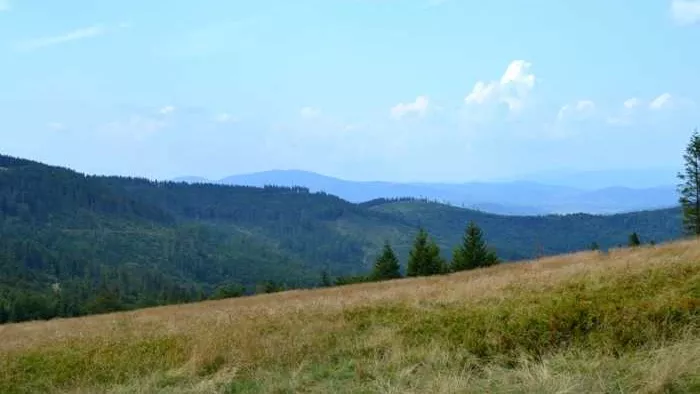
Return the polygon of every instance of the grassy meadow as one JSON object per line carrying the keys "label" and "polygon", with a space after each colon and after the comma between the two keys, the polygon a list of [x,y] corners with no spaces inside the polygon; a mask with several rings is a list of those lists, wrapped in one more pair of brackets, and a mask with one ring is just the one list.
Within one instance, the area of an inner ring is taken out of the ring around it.
{"label": "grassy meadow", "polygon": [[575,254],[443,276],[291,292],[71,319],[24,323],[0,326],[0,393],[488,393],[677,393],[700,392],[700,242],[686,241],[661,246]]}

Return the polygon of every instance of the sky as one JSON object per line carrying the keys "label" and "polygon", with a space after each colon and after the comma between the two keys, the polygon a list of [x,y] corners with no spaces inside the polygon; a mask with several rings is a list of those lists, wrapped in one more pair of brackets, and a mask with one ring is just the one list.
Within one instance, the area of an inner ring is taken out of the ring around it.
{"label": "sky", "polygon": [[526,0],[326,0],[188,1],[0,0],[0,153],[33,159],[93,174],[133,175],[161,179],[193,175],[216,179],[229,175],[275,169],[302,169],[353,180],[463,182],[566,169],[577,170],[636,169],[681,166],[683,150],[693,129],[700,124],[700,0]]}

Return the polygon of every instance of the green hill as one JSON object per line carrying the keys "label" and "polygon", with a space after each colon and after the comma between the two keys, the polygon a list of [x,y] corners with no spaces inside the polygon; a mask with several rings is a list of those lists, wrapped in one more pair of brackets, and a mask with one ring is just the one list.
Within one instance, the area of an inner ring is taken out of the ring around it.
{"label": "green hill", "polygon": [[408,247],[420,224],[439,240],[446,258],[471,219],[485,230],[487,240],[505,260],[527,259],[540,253],[553,254],[585,249],[594,240],[604,248],[625,242],[627,235],[635,230],[643,240],[664,241],[680,237],[680,211],[674,209],[609,216],[576,215],[535,217],[500,216],[415,200],[379,200],[357,205],[325,193],[311,193],[303,187],[243,187],[151,181],[133,178],[88,176],[63,168],[0,155],[0,283],[0,322],[76,315],[204,299],[224,286],[228,291],[240,285],[248,292],[274,288],[315,286],[323,269],[333,276],[366,273],[385,239],[393,243],[404,261]]}
{"label": "green hill", "polygon": [[594,242],[606,249],[626,244],[628,235],[634,231],[640,232],[643,242],[665,242],[680,238],[682,214],[680,209],[663,209],[605,216],[582,214],[535,216],[505,216],[486,213],[435,203],[408,200],[404,201],[369,204],[370,210],[393,215],[407,221],[421,225],[428,229],[436,238],[441,247],[448,248],[446,253],[451,251],[452,246],[459,243],[466,223],[473,220],[484,230],[488,242],[498,250],[500,256],[507,260],[519,260],[532,258],[541,255],[556,255],[586,249]]}

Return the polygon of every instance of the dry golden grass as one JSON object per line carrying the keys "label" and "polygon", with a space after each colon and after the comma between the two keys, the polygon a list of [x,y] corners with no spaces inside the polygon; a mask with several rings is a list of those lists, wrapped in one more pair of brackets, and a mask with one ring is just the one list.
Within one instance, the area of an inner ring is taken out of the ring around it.
{"label": "dry golden grass", "polygon": [[273,392],[375,392],[394,393],[521,392],[551,393],[638,392],[700,392],[700,243],[688,241],[667,245],[604,253],[589,252],[444,276],[283,293],[98,316],[0,326],[0,392],[144,393]]}

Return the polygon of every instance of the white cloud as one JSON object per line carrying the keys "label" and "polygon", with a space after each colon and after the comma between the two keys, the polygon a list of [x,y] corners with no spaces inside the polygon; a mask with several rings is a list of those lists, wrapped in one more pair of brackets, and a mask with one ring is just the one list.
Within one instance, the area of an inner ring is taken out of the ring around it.
{"label": "white cloud", "polygon": [[465,98],[465,102],[468,103],[482,104],[494,96],[497,92],[496,93],[497,84],[493,83],[487,84],[479,80],[475,85],[471,93]]}
{"label": "white cloud", "polygon": [[491,102],[496,102],[505,103],[512,112],[519,111],[524,105],[525,100],[534,87],[536,79],[535,75],[529,71],[532,64],[524,60],[516,60],[511,62],[502,76],[499,81],[486,82],[478,81],[472,90],[464,99],[466,104],[471,105],[479,105]]}
{"label": "white cloud", "polygon": [[414,113],[418,114],[420,116],[424,116],[427,111],[429,104],[429,99],[425,96],[418,96],[413,103],[400,103],[396,105],[390,109],[390,114],[392,118],[396,119],[400,119],[409,114]]}
{"label": "white cloud", "polygon": [[167,115],[172,113],[177,109],[173,106],[171,106],[169,105],[162,108],[157,112],[162,115]]}
{"label": "white cloud", "polygon": [[18,48],[22,50],[33,50],[45,47],[56,45],[73,41],[95,37],[105,34],[108,31],[103,27],[99,25],[78,29],[64,34],[48,37],[44,37],[23,42],[18,45]]}
{"label": "white cloud", "polygon": [[658,110],[664,108],[666,108],[672,105],[672,98],[671,94],[667,93],[664,93],[659,96],[650,102],[649,107],[650,109],[654,110]]}
{"label": "white cloud", "polygon": [[624,100],[623,106],[627,109],[633,109],[640,106],[642,103],[642,101],[640,99],[636,98],[631,98],[625,101]]}
{"label": "white cloud", "polygon": [[8,11],[12,8],[11,7],[9,0],[0,0],[0,12],[4,11]]}
{"label": "white cloud", "polygon": [[594,102],[590,100],[581,100],[576,103],[564,105],[560,110],[558,114],[558,119],[561,120],[572,117],[583,118],[591,116],[595,111],[596,107]]}
{"label": "white cloud", "polygon": [[689,25],[700,22],[700,0],[673,0],[671,4],[671,16],[679,25]]}
{"label": "white cloud", "polygon": [[636,97],[630,98],[624,101],[622,110],[611,116],[607,120],[608,124],[619,125],[628,125],[633,123],[638,116],[645,116],[640,112],[643,108],[652,111],[658,111],[663,109],[672,108],[676,110],[684,107],[693,105],[693,101],[673,96],[669,93],[663,93],[647,103],[646,101]]}
{"label": "white cloud", "polygon": [[623,105],[624,109],[619,113],[615,115],[609,116],[607,119],[607,123],[613,125],[627,125],[632,123],[632,116],[635,111],[635,109],[639,108],[643,105],[643,101],[641,99],[634,97],[624,100]]}
{"label": "white cloud", "polygon": [[321,114],[321,113],[320,109],[308,106],[303,108],[300,111],[300,116],[305,119],[311,119],[318,118]]}

